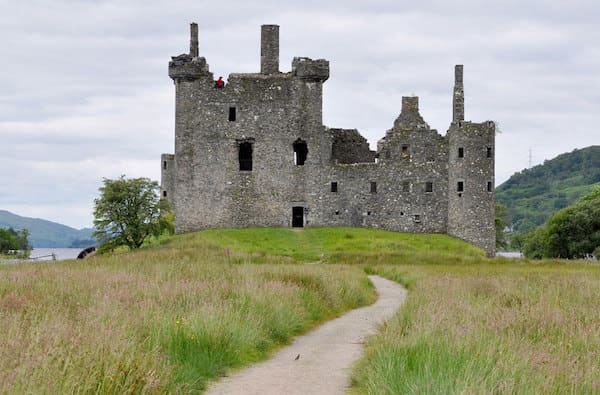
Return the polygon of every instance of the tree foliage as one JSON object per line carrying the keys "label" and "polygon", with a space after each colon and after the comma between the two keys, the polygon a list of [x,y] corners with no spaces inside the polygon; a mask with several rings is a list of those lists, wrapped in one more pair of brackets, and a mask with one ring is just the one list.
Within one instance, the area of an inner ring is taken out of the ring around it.
{"label": "tree foliage", "polygon": [[594,184],[600,183],[600,146],[591,146],[583,149],[577,149],[571,152],[560,155],[539,165],[516,173],[496,189],[496,200],[509,207],[512,218],[512,227],[515,232],[525,233],[543,224],[557,211],[575,202],[580,198],[590,192]]}
{"label": "tree foliage", "polygon": [[554,215],[542,226],[529,233],[526,237],[524,248],[525,256],[532,258],[541,258],[545,257],[560,258],[584,258],[596,253],[600,247],[600,185],[594,188],[591,192],[574,204],[561,210]]}
{"label": "tree foliage", "polygon": [[496,203],[495,208],[495,220],[496,242],[496,249],[502,249],[507,247],[508,243],[505,230],[506,226],[510,223],[511,219],[510,212],[507,206],[500,203]]}
{"label": "tree foliage", "polygon": [[98,238],[104,250],[113,249],[118,246],[125,245],[132,249],[139,248],[147,237],[151,235],[157,235],[166,229],[169,230],[169,220],[172,216],[168,202],[159,200],[159,184],[147,178],[126,179],[124,175],[115,180],[103,178],[103,186],[99,188],[100,197],[94,200],[95,205],[94,212],[94,223],[95,227],[94,236]]}
{"label": "tree foliage", "polygon": [[11,228],[5,229],[0,227],[0,253],[5,254],[10,254],[19,252],[23,252],[28,253],[32,248],[28,241],[29,233],[27,229],[23,229],[18,231]]}

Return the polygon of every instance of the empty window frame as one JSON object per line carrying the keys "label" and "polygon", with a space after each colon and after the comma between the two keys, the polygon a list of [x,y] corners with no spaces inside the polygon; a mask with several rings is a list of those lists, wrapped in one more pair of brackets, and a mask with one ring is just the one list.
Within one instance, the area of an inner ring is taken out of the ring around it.
{"label": "empty window frame", "polygon": [[413,217],[413,221],[416,223],[420,223],[421,221],[421,216],[419,214],[415,214]]}
{"label": "empty window frame", "polygon": [[464,158],[464,147],[458,147],[458,158]]}
{"label": "empty window frame", "polygon": [[239,171],[252,171],[253,163],[253,150],[252,143],[248,142],[241,142],[239,145]]}
{"label": "empty window frame", "polygon": [[307,158],[308,150],[306,142],[300,139],[298,139],[293,143],[294,157],[294,164],[298,166],[303,166]]}
{"label": "empty window frame", "polygon": [[375,182],[370,182],[370,193],[377,193],[377,183]]}
{"label": "empty window frame", "polygon": [[232,122],[236,121],[237,116],[236,111],[236,107],[229,107],[229,115],[228,120]]}
{"label": "empty window frame", "polygon": [[457,192],[464,192],[464,181],[458,181],[457,184]]}
{"label": "empty window frame", "polygon": [[425,185],[425,192],[428,193],[432,193],[433,191],[433,183],[431,182],[426,182]]}
{"label": "empty window frame", "polygon": [[163,170],[167,170],[167,161],[163,161]]}
{"label": "empty window frame", "polygon": [[335,192],[334,193],[338,192],[338,183],[336,182],[331,182],[330,188],[331,192]]}
{"label": "empty window frame", "polygon": [[167,191],[165,190],[163,190],[163,197],[166,198],[167,196]]}
{"label": "empty window frame", "polygon": [[488,158],[492,158],[493,150],[492,152],[492,147],[486,147],[486,157]]}
{"label": "empty window frame", "polygon": [[406,159],[410,158],[410,150],[409,145],[405,144],[401,146],[401,157]]}
{"label": "empty window frame", "polygon": [[491,181],[488,181],[487,184],[487,192],[493,192],[493,185]]}

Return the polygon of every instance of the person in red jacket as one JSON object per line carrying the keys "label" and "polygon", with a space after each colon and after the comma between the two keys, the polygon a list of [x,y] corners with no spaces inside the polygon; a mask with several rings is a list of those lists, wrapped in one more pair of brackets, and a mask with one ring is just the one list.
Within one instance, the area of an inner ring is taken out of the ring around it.
{"label": "person in red jacket", "polygon": [[225,84],[225,83],[222,78],[221,75],[215,83],[215,87],[218,88],[223,88]]}

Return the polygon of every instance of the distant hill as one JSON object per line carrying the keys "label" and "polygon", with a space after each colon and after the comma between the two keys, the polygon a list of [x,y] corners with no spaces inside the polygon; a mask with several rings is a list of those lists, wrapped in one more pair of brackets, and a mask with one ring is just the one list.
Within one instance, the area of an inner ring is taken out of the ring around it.
{"label": "distant hill", "polygon": [[4,210],[0,210],[0,227],[5,228],[11,227],[17,230],[24,229],[28,229],[30,233],[29,241],[33,247],[42,248],[52,247],[53,248],[62,248],[88,246],[95,244],[95,241],[92,236],[93,229],[89,228],[78,230],[68,226],[42,219],[23,217]]}
{"label": "distant hill", "polygon": [[518,232],[526,232],[542,224],[555,212],[573,203],[578,199],[591,191],[593,185],[600,183],[600,146],[591,146],[583,149],[577,149],[569,153],[562,154],[537,166],[516,173],[496,189],[496,201],[509,207],[512,217],[513,231]]}

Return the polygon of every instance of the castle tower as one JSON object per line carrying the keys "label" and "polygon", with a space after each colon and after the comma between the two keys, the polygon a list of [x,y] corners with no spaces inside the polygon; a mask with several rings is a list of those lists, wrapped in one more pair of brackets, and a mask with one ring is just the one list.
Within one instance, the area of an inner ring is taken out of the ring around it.
{"label": "castle tower", "polygon": [[476,123],[463,120],[464,112],[462,89],[462,66],[457,65],[454,95],[454,119],[447,134],[448,146],[448,234],[458,237],[482,248],[492,257],[495,253],[494,194],[494,162],[495,124],[491,121]]}

